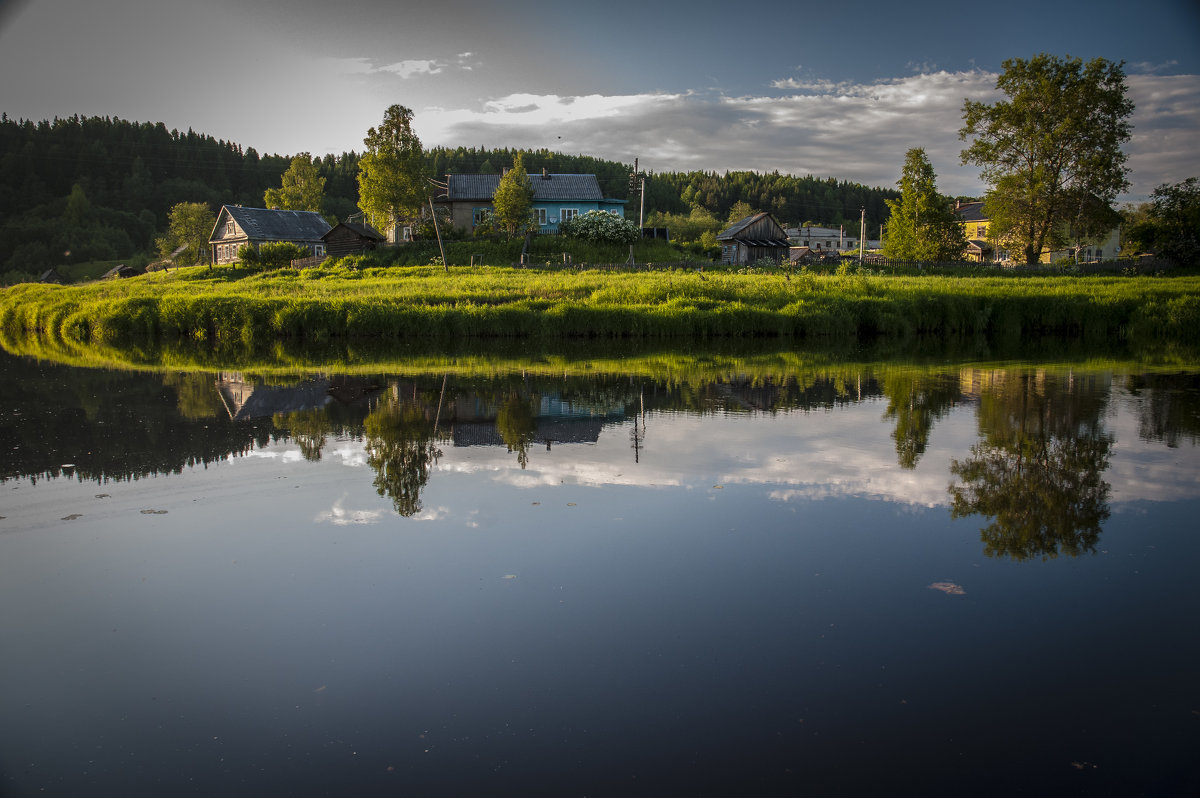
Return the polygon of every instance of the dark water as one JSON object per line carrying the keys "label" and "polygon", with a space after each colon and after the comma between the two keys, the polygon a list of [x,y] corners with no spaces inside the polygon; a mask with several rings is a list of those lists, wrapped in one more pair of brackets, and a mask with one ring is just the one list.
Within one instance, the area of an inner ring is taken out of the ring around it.
{"label": "dark water", "polygon": [[0,795],[1034,795],[1195,795],[1200,787],[1200,581],[1200,373],[1131,367],[858,365],[794,374],[710,377],[363,375],[258,379],[246,374],[145,374],[76,370],[3,356],[0,360],[0,778]]}

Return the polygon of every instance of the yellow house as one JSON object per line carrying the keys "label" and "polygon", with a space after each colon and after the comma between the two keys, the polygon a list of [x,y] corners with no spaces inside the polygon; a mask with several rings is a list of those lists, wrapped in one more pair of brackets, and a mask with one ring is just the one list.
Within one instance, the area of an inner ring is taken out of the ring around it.
{"label": "yellow house", "polygon": [[[983,201],[969,202],[956,202],[955,213],[964,229],[968,241],[967,258],[971,260],[1004,262],[1010,260],[1009,253],[1003,249],[996,249],[986,240],[990,220],[984,211]],[[1078,260],[1082,262],[1110,260],[1116,259],[1120,251],[1120,226],[1113,229],[1103,241],[1081,246],[1078,250]],[[1073,248],[1054,250],[1046,248],[1038,259],[1042,263],[1051,263],[1061,258],[1070,257],[1076,254]]]}
{"label": "yellow house", "polygon": [[968,242],[966,259],[982,262],[1008,260],[1005,250],[996,250],[987,240],[987,231],[990,220],[984,213],[982,201],[964,203],[960,201],[956,203],[955,214],[963,228]]}

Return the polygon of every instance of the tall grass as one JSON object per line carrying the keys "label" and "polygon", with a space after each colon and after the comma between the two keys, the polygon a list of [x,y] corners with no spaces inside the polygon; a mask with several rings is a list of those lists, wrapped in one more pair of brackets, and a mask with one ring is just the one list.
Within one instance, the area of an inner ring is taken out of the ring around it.
{"label": "tall grass", "polygon": [[254,347],[278,340],[308,341],[359,340],[442,342],[470,339],[705,339],[751,337],[824,340],[980,337],[999,342],[1046,335],[1090,341],[1115,340],[1187,343],[1200,341],[1200,277],[968,277],[713,273],[693,271],[630,272],[452,267],[447,275],[440,266],[378,268],[344,261],[325,268],[261,273],[199,268],[75,286],[21,285],[0,291],[0,341],[11,350],[30,337],[71,344],[151,347],[176,341]]}

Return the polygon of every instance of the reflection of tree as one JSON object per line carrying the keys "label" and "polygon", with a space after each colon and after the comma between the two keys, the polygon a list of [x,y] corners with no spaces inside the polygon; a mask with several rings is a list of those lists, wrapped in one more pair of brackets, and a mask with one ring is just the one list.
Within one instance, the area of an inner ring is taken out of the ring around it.
{"label": "reflection of tree", "polygon": [[1127,384],[1130,392],[1141,400],[1138,411],[1139,421],[1139,437],[1148,441],[1161,441],[1171,448],[1177,448],[1182,440],[1195,444],[1200,438],[1200,374],[1146,374],[1130,376]]}
{"label": "reflection of tree", "polygon": [[914,468],[926,449],[933,423],[943,417],[959,399],[960,393],[957,373],[920,374],[908,371],[895,371],[885,376],[883,389],[890,402],[884,417],[897,420],[892,436],[895,441],[899,466],[908,469]]}
{"label": "reflection of tree", "polygon": [[519,465],[523,469],[527,467],[529,445],[534,442],[536,426],[536,415],[532,399],[523,398],[516,393],[511,393],[498,410],[496,424],[509,452],[516,452]]}
{"label": "reflection of tree", "polygon": [[1100,422],[1109,386],[1097,386],[1094,381],[1024,373],[1009,372],[998,375],[982,393],[979,412],[982,440],[971,448],[971,458],[951,461],[951,471],[960,482],[949,487],[954,518],[980,513],[993,521],[980,531],[987,556],[1009,556],[1016,560],[1093,552],[1103,523],[1109,516],[1108,500],[1110,485],[1100,478],[1108,463],[1113,438],[1102,431]]}
{"label": "reflection of tree", "polygon": [[276,415],[273,420],[275,427],[289,430],[292,438],[299,447],[304,458],[311,462],[319,462],[326,437],[335,429],[333,424],[324,408],[315,408]]}
{"label": "reflection of tree", "polygon": [[226,408],[222,403],[219,395],[213,388],[213,375],[205,372],[186,373],[178,372],[167,372],[162,379],[164,386],[174,388],[177,396],[177,406],[182,417],[192,419],[210,418],[226,414]]}
{"label": "reflection of tree", "polygon": [[376,472],[375,486],[379,495],[390,495],[398,514],[408,517],[420,511],[420,491],[427,483],[429,469],[443,454],[436,446],[434,423],[426,417],[423,407],[415,402],[384,401],[366,417],[364,425],[368,463]]}

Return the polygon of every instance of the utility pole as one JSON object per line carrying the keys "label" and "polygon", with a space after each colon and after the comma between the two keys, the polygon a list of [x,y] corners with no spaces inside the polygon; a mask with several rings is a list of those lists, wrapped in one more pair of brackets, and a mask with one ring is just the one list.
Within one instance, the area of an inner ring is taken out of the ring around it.
{"label": "utility pole", "polygon": [[865,206],[860,209],[861,213],[860,224],[860,262],[864,260],[865,244]]}

